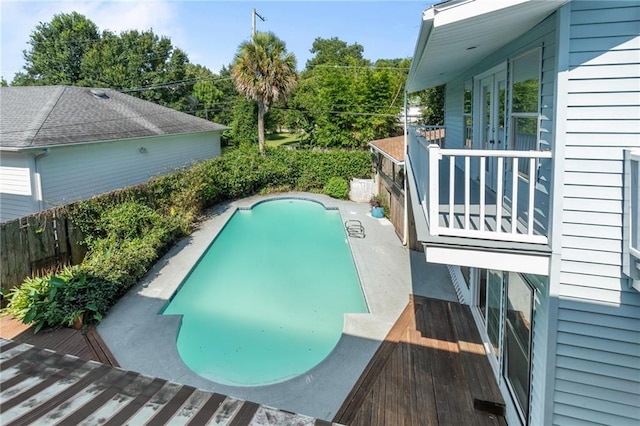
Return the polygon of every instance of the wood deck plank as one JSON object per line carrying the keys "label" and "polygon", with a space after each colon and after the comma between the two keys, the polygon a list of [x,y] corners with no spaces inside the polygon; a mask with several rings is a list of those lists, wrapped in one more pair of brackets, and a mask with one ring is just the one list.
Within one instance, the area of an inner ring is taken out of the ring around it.
{"label": "wood deck plank", "polygon": [[34,334],[34,328],[8,316],[2,316],[0,320],[0,338],[9,339],[19,343],[27,343],[40,348],[49,349],[64,354],[74,355],[83,360],[91,360],[118,367],[117,361],[93,326],[86,327],[82,330],[76,330],[68,328],[44,329]]}
{"label": "wood deck plank", "polygon": [[346,425],[448,425],[452,424],[497,425],[503,418],[494,414],[478,411],[474,407],[474,398],[490,400],[500,393],[487,358],[479,351],[482,345],[467,307],[450,302],[414,296],[383,342],[333,420]]}

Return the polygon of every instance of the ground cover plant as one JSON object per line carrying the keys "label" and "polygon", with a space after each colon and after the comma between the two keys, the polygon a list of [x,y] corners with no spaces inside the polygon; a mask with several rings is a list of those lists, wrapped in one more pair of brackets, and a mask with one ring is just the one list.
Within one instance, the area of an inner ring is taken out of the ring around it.
{"label": "ground cover plant", "polygon": [[204,210],[219,203],[260,193],[296,190],[327,193],[337,198],[346,198],[348,194],[348,181],[352,178],[368,178],[371,174],[370,154],[366,151],[300,151],[277,148],[267,148],[267,156],[261,156],[255,146],[245,146],[228,151],[222,156],[156,179],[144,184],[119,190],[69,205],[66,209],[70,220],[83,232],[87,253],[82,263],[55,273],[27,279],[22,286],[12,289],[7,295],[8,304],[2,313],[11,315],[26,323],[33,323],[37,332],[43,327],[71,326],[79,316],[86,323],[98,322],[127,290],[142,278],[162,255],[177,241],[188,234],[197,223]]}

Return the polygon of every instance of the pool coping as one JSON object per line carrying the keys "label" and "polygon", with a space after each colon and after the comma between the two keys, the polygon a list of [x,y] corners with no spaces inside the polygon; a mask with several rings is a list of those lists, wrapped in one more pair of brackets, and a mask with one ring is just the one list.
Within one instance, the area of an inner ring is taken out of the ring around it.
{"label": "pool coping", "polygon": [[[119,363],[123,368],[266,405],[323,419],[330,420],[337,411],[382,341],[408,302],[412,289],[409,250],[402,246],[390,221],[371,217],[368,204],[337,200],[324,195],[298,192],[245,198],[219,205],[207,212],[206,217],[194,232],[171,249],[138,284],[125,295],[98,327],[98,331]],[[180,359],[175,343],[181,316],[162,316],[161,311],[197,261],[237,209],[250,208],[261,202],[284,198],[300,198],[318,202],[326,208],[339,209],[342,222],[351,219],[360,220],[366,231],[366,237],[361,239],[347,237],[369,313],[346,314],[341,338],[331,353],[319,364],[306,373],[285,381],[269,385],[245,387],[224,385],[207,380],[193,373]]]}

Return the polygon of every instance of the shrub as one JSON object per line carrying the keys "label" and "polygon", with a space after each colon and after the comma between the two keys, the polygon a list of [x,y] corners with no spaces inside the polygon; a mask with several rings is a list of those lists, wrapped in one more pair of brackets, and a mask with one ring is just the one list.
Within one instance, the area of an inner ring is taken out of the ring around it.
{"label": "shrub", "polygon": [[44,326],[57,327],[62,325],[71,326],[78,317],[82,316],[84,322],[99,322],[107,311],[112,301],[113,289],[106,283],[89,275],[79,265],[62,270],[59,274],[49,274],[43,277],[27,278],[21,287],[16,287],[9,292],[8,297],[10,303],[4,311],[21,320],[25,323],[34,323],[36,333]]}
{"label": "shrub", "polygon": [[344,179],[339,177],[331,177],[327,183],[324,188],[324,193],[334,198],[343,199],[348,199],[349,193],[349,186],[348,182]]}

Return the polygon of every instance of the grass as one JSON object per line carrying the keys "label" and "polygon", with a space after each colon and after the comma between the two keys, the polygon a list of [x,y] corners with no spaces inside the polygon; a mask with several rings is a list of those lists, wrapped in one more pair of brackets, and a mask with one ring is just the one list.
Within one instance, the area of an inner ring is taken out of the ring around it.
{"label": "grass", "polygon": [[271,147],[275,147],[283,145],[290,145],[297,144],[300,140],[300,135],[295,133],[271,133],[265,135],[265,139],[266,145]]}

